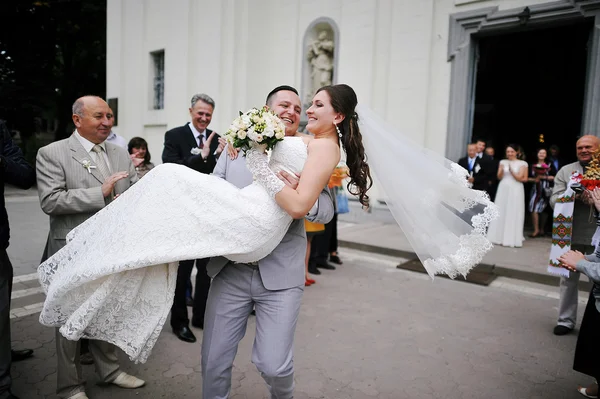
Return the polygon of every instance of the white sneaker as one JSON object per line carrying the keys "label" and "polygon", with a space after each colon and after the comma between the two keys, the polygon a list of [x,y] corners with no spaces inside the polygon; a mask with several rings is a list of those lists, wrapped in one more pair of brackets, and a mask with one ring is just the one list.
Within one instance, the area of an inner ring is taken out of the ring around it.
{"label": "white sneaker", "polygon": [[85,392],[80,392],[74,395],[69,397],[68,399],[89,399]]}
{"label": "white sneaker", "polygon": [[[124,372],[121,372],[111,383],[123,388],[129,389],[133,389],[141,387],[145,385],[145,381]],[[87,398],[82,398],[85,399]]]}

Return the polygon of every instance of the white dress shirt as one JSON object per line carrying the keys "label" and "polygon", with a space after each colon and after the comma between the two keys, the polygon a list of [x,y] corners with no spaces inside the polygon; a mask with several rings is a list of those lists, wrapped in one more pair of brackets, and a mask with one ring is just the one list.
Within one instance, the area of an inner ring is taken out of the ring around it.
{"label": "white dress shirt", "polygon": [[[98,162],[97,155],[92,149],[96,144],[90,141],[85,138],[76,130],[75,130],[74,134],[79,141],[82,145],[88,154],[90,154],[91,159],[96,163]],[[107,153],[105,142],[99,144],[104,150],[102,153],[107,166],[112,172],[112,169]]]}
{"label": "white dress shirt", "polygon": [[200,139],[201,135],[203,139],[202,143],[206,143],[207,139],[207,133],[206,128],[203,132],[199,132],[191,122],[189,122],[188,125],[193,133],[197,143],[198,147],[200,147]]}

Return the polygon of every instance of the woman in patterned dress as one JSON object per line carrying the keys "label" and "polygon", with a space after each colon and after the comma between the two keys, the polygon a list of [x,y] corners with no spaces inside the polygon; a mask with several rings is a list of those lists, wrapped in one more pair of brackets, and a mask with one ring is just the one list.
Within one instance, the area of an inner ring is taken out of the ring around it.
{"label": "woman in patterned dress", "polygon": [[[541,216],[545,215],[544,211],[548,204],[552,185],[556,172],[552,166],[546,162],[547,152],[543,147],[537,150],[537,163],[532,165],[528,181],[533,184],[530,195],[529,208],[532,217],[533,233],[528,236],[532,238],[543,236],[543,228],[545,220]],[[543,221],[540,223],[540,218]]]}

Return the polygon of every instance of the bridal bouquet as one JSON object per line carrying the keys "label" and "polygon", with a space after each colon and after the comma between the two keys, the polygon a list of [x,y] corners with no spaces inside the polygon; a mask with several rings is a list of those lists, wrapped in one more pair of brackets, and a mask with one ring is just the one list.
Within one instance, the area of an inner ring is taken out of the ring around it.
{"label": "bridal bouquet", "polygon": [[285,133],[285,126],[278,116],[266,106],[260,109],[253,108],[244,113],[240,112],[239,117],[234,120],[227,131],[224,136],[228,143],[233,147],[247,150],[258,145],[271,150],[277,142],[283,140]]}

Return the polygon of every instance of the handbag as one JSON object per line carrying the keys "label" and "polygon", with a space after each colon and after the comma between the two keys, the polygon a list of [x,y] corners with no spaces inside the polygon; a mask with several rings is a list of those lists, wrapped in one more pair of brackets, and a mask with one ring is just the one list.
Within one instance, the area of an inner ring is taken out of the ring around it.
{"label": "handbag", "polygon": [[345,192],[342,188],[336,188],[336,194],[337,212],[338,214],[342,214],[349,213],[349,207],[348,198]]}

